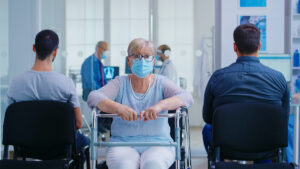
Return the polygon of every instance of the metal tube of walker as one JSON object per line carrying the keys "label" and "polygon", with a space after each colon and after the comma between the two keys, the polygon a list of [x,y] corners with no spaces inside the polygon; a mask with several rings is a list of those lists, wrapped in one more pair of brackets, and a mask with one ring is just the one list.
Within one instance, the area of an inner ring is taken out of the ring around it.
{"label": "metal tube of walker", "polygon": [[186,129],[185,127],[186,137],[186,145],[188,152],[186,152],[187,158],[187,165],[188,169],[191,169],[192,165],[191,164],[191,153],[190,138],[189,123],[189,117],[186,110],[184,112],[185,121],[185,125]]}
{"label": "metal tube of walker", "polygon": [[299,163],[299,105],[297,105],[296,108],[296,110],[294,114],[294,132],[293,147],[293,151],[294,151],[293,155],[293,159],[294,163],[298,165]]}
{"label": "metal tube of walker", "polygon": [[[102,118],[108,118],[119,117],[119,115],[117,114],[98,114],[95,116]],[[158,114],[158,116],[156,117],[161,118],[171,118],[176,116],[176,114],[175,113],[171,113],[169,114]]]}
{"label": "metal tube of walker", "polygon": [[177,143],[176,150],[176,168],[179,169],[180,169],[181,152],[180,148],[180,108],[176,110],[175,123],[175,142]]}
{"label": "metal tube of walker", "polygon": [[98,129],[97,120],[98,122],[97,117],[97,112],[96,108],[93,108],[92,113],[92,128],[91,139],[92,137],[91,142],[91,155],[92,165],[92,169],[96,169],[96,165],[97,153],[97,146],[96,148],[95,143],[97,143],[97,133]]}

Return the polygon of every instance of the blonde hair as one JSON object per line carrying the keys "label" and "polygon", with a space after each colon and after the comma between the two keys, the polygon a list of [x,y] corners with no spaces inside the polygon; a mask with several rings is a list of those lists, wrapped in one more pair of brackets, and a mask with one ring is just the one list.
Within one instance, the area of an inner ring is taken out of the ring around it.
{"label": "blonde hair", "polygon": [[129,45],[128,48],[127,53],[128,51],[128,56],[131,56],[132,55],[134,51],[140,50],[145,47],[147,47],[151,48],[153,54],[155,54],[155,50],[154,45],[151,41],[146,40],[142,38],[138,38],[133,40],[132,40]]}

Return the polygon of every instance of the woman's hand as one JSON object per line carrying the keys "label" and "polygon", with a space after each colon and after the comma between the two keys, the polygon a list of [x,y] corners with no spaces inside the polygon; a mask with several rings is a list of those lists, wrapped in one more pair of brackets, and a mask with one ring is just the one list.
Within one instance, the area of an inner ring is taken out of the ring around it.
{"label": "woman's hand", "polygon": [[119,104],[121,105],[118,106],[117,113],[123,120],[134,121],[138,120],[137,119],[137,112],[131,108],[124,105]]}
{"label": "woman's hand", "polygon": [[157,116],[162,110],[161,106],[158,104],[155,105],[147,109],[142,111],[140,114],[140,119],[144,119],[144,121],[151,120],[156,120],[157,118]]}

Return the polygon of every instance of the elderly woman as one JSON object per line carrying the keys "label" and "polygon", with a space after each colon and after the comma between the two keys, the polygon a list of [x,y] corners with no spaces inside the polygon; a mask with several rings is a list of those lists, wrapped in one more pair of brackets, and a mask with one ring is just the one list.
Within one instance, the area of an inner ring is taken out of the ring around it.
{"label": "elderly woman", "polygon": [[[181,106],[185,106],[189,107],[193,102],[192,96],[178,87],[168,79],[162,76],[152,74],[154,62],[154,55],[155,53],[153,43],[140,38],[134,40],[129,44],[128,51],[127,61],[133,73],[127,76],[120,76],[110,82],[102,88],[91,93],[88,98],[88,103],[90,107],[96,107],[104,112],[111,113],[117,113],[120,117],[114,118],[111,128],[111,141],[134,142],[167,142],[172,141],[170,134],[170,129],[167,118],[157,118],[158,113],[168,113],[168,110],[173,110]],[[171,166],[175,159],[175,149],[172,147],[112,147],[107,150],[107,164],[110,169],[167,169]]]}

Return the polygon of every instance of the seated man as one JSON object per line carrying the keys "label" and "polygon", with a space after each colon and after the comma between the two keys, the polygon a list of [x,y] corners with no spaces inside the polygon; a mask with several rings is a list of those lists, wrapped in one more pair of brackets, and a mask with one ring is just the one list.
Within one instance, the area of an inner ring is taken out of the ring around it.
{"label": "seated man", "polygon": [[[69,102],[73,105],[75,114],[76,126],[77,129],[80,129],[82,124],[82,119],[80,107],[78,97],[77,98],[75,87],[72,80],[52,70],[52,63],[56,56],[58,47],[59,39],[56,33],[50,30],[43,30],[37,34],[33,47],[33,51],[36,52],[36,56],[35,63],[31,70],[29,70],[20,75],[16,77],[10,82],[10,86],[8,90],[7,96],[8,100],[8,104],[12,104],[14,102],[26,101],[31,100],[51,100],[65,102]],[[90,141],[87,137],[77,132],[76,137],[77,149],[83,148],[87,145],[89,145]]]}
{"label": "seated man", "polygon": [[227,67],[216,71],[211,77],[206,88],[203,109],[203,120],[207,123],[203,130],[203,138],[205,147],[207,152],[208,146],[212,144],[211,132],[211,128],[210,124],[212,123],[213,113],[218,106],[229,103],[242,102],[260,102],[281,105],[289,113],[289,93],[286,81],[282,74],[260,63],[258,56],[258,52],[260,48],[260,32],[258,28],[250,24],[244,24],[237,27],[234,32],[234,50],[237,54],[237,58],[236,62]]}

